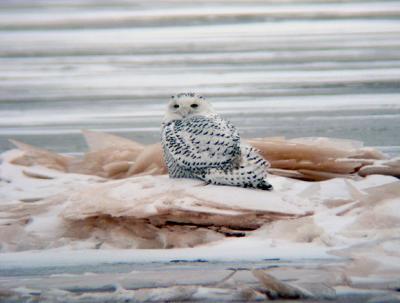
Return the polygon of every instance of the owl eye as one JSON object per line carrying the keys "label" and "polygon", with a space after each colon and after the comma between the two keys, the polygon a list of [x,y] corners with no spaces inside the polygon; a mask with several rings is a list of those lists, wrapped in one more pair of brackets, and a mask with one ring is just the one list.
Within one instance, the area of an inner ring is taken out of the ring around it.
{"label": "owl eye", "polygon": [[191,104],[191,108],[197,108],[198,106],[198,104]]}
{"label": "owl eye", "polygon": [[175,108],[179,108],[179,106],[180,105],[176,104],[172,106]]}

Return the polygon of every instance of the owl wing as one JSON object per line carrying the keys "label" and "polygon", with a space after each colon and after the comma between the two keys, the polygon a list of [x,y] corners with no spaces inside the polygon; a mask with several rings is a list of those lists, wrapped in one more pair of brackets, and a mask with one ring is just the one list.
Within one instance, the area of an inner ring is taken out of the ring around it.
{"label": "owl wing", "polygon": [[165,126],[162,133],[162,137],[165,149],[180,166],[190,169],[199,168],[229,168],[237,163],[240,156],[240,137],[235,127],[230,123],[218,117],[207,118],[207,117],[196,116],[189,119],[175,121]]}

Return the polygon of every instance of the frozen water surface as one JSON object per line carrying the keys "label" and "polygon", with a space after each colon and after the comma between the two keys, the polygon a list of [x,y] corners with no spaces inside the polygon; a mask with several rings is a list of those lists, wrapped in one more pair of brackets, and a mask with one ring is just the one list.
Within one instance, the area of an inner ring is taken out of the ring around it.
{"label": "frozen water surface", "polygon": [[393,154],[399,150],[400,135],[400,5],[395,1],[236,1],[229,3],[222,1],[71,1],[15,1],[0,2],[0,151],[12,147],[6,139],[14,138],[58,151],[74,153],[84,151],[83,141],[78,133],[81,128],[96,129],[116,133],[146,143],[156,142],[159,138],[159,125],[167,99],[172,94],[184,91],[194,91],[209,97],[220,112],[238,126],[244,137],[282,136],[291,137],[316,136],[340,137],[359,140]]}
{"label": "frozen water surface", "polygon": [[[86,148],[79,130],[86,129],[107,131],[148,144],[159,141],[159,127],[168,97],[178,92],[193,91],[207,96],[223,116],[231,120],[245,137],[284,136],[290,138],[310,136],[338,137],[363,141],[367,146],[376,146],[392,156],[400,152],[400,4],[396,1],[321,1],[317,0],[259,1],[137,1],[133,0],[95,1],[5,0],[0,2],[0,153],[11,148],[8,137],[64,153],[82,153]],[[358,278],[349,283],[341,273],[330,269],[342,266],[343,260],[318,246],[297,251],[293,243],[288,248],[278,246],[265,253],[265,261],[262,257],[262,242],[237,238],[213,248],[170,250],[134,251],[115,249],[104,251],[75,247],[73,251],[52,249],[42,251],[2,252],[0,256],[0,285],[26,295],[15,299],[34,298],[40,288],[48,302],[64,296],[68,302],[104,302],[108,300],[123,301],[127,298],[160,300],[185,298],[216,301],[260,299],[257,295],[231,289],[229,294],[213,288],[220,283],[234,283],[227,276],[235,272],[234,280],[241,285],[255,286],[258,281],[249,269],[266,269],[283,281],[318,282],[320,299],[330,299],[330,292],[321,286],[334,280],[346,286],[336,287],[337,300],[359,302],[371,298],[377,302],[382,298],[398,300],[399,281],[381,276],[363,276],[362,270],[357,269]],[[398,262],[398,237],[391,242],[376,243],[376,260],[366,264],[369,269],[383,267],[390,278],[390,267]],[[333,215],[327,211],[314,219],[332,232],[355,222],[342,218],[326,222]],[[64,178],[57,188],[50,180],[45,186],[32,189],[28,194],[55,193],[74,182]],[[25,193],[22,189],[27,183],[22,182],[13,187],[10,203]],[[321,240],[328,246],[341,247],[343,239],[326,237]],[[42,231],[56,219],[44,217],[40,224],[30,226]],[[176,281],[189,285],[202,285],[198,288],[169,289]],[[7,179],[1,179],[1,189],[11,188]],[[366,219],[373,222],[374,213],[365,213]],[[390,205],[385,211],[394,213],[393,200]],[[143,294],[141,288],[159,289]],[[0,300],[13,297],[1,292]],[[354,252],[362,260],[363,252]],[[267,243],[274,248],[274,239]],[[2,200],[9,193],[2,192]]]}

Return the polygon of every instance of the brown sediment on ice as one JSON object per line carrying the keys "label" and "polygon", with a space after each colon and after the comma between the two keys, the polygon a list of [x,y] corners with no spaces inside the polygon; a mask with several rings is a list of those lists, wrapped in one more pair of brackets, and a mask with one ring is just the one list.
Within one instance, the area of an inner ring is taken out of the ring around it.
{"label": "brown sediment on ice", "polygon": [[[283,153],[279,163],[283,168],[273,168],[290,174],[333,174],[346,176],[321,181],[315,177],[312,182],[272,175],[268,178],[275,188],[272,192],[234,187],[206,185],[201,180],[171,179],[166,175],[157,175],[162,163],[153,161],[151,156],[160,152],[157,146],[144,147],[121,140],[121,145],[131,150],[121,149],[113,155],[119,137],[109,137],[115,147],[94,144],[103,137],[99,133],[90,138],[93,151],[86,156],[92,159],[86,166],[78,166],[81,171],[97,172],[102,177],[76,173],[78,158],[65,158],[25,145],[19,145],[24,151],[13,150],[2,155],[0,187],[0,251],[9,257],[15,252],[28,253],[36,249],[40,255],[50,251],[67,254],[85,251],[119,251],[129,249],[129,254],[149,254],[148,249],[162,255],[172,252],[174,258],[183,252],[184,257],[206,258],[217,255],[224,259],[246,257],[261,260],[270,256],[288,256],[293,259],[334,258],[333,264],[318,261],[309,268],[289,267],[248,269],[234,272],[212,286],[193,283],[178,286],[160,284],[138,289],[121,289],[121,294],[143,299],[156,296],[163,299],[198,299],[204,291],[215,295],[217,299],[300,299],[323,300],[335,298],[337,292],[364,292],[372,288],[383,294],[397,294],[400,258],[400,215],[398,209],[400,198],[400,180],[391,176],[376,175],[358,176],[359,172],[372,166],[398,167],[398,159],[372,159],[378,154],[368,151],[370,159],[360,158],[359,146],[345,145],[346,153],[326,149],[327,158],[337,156],[339,165],[364,165],[356,172],[344,173],[327,165],[331,172],[313,170],[311,166],[288,170],[297,163],[295,159],[283,159],[294,155]],[[39,280],[32,280],[29,285],[34,288],[50,281],[65,286],[68,278],[63,277],[56,281],[53,276]],[[66,296],[79,302],[81,296],[66,292]],[[118,181],[106,176],[107,171],[118,175]],[[92,291],[85,298],[95,299],[96,295]],[[310,153],[306,161],[318,161]],[[53,294],[42,292],[44,297],[53,298]],[[129,170],[134,172],[133,176],[125,178]],[[0,294],[9,298],[17,294]],[[121,281],[119,273],[115,281]],[[116,291],[109,296],[118,296]]]}
{"label": "brown sediment on ice", "polygon": [[[374,222],[375,230],[384,223],[389,224],[388,231],[393,232],[397,218],[380,212],[374,205],[385,205],[389,208],[399,196],[398,183],[390,180],[381,186],[363,178],[378,173],[397,175],[400,159],[386,159],[379,151],[363,148],[360,142],[323,138],[286,140],[282,138],[249,140],[272,165],[270,172],[285,177],[269,176],[276,189],[268,194],[263,191],[232,187],[206,185],[200,180],[180,180],[167,178],[164,164],[160,144],[145,146],[118,136],[88,131],[83,131],[90,150],[81,158],[67,157],[19,142],[13,141],[20,150],[5,161],[13,167],[9,171],[20,170],[19,182],[11,179],[18,176],[12,173],[9,182],[10,191],[20,201],[1,205],[2,221],[1,230],[4,249],[9,251],[61,246],[66,243],[83,242],[90,247],[145,248],[159,248],[192,247],[229,237],[242,237],[252,235],[267,235],[271,239],[285,239],[292,242],[309,243],[315,242],[334,247],[336,241],[314,220],[322,216],[318,211],[324,209],[337,218],[351,216],[356,217],[351,229],[342,232],[349,237],[372,233],[368,224]],[[57,221],[53,231],[46,231],[46,226],[38,227],[41,232],[32,232],[33,223],[40,222],[40,217],[50,212]],[[294,179],[311,180],[316,182],[302,182]]]}
{"label": "brown sediment on ice", "polygon": [[[400,158],[390,159],[376,149],[363,147],[361,142],[347,140],[323,138],[303,138],[295,139],[273,138],[264,138],[260,139],[251,139],[247,142],[260,150],[261,155],[271,163],[270,173],[277,175],[309,181],[318,181],[336,178],[356,178],[376,174],[400,176]],[[24,154],[12,162],[21,165],[40,165],[65,172],[94,175],[106,178],[117,179],[140,175],[158,175],[167,173],[160,143],[146,146],[130,140],[113,135],[85,130],[83,134],[90,150],[81,158],[68,157],[16,141],[12,141]]]}
{"label": "brown sediment on ice", "polygon": [[[144,176],[94,185],[69,195],[60,214],[67,224],[68,236],[81,235],[85,234],[88,239],[95,233],[98,240],[109,242],[119,247],[130,247],[129,240],[138,248],[157,248],[190,247],[228,237],[241,237],[269,222],[297,218],[310,215],[312,211],[307,203],[301,203],[301,199],[273,194],[269,198],[269,203],[265,203],[266,198],[261,191],[253,191],[250,198],[246,189],[238,188],[229,188],[233,191],[227,195],[224,191],[227,187],[215,186],[204,186],[201,181],[193,180],[172,180],[166,177],[158,177]],[[121,234],[120,238],[112,236],[116,232]],[[218,198],[221,194],[225,195],[227,199]]]}
{"label": "brown sediment on ice", "polygon": [[171,179],[166,176],[137,176],[120,180],[113,180],[78,174],[62,173],[37,166],[27,167],[10,163],[21,153],[17,152],[6,158],[2,165],[4,176],[10,171],[8,183],[2,185],[10,198],[0,205],[1,219],[0,226],[2,251],[15,251],[61,247],[67,245],[81,245],[88,248],[163,248],[193,247],[230,237],[254,237],[273,241],[282,240],[294,243],[311,243],[333,248],[347,242],[375,239],[385,240],[398,232],[398,216],[395,211],[400,195],[400,180],[385,176],[372,176],[355,180],[339,178],[321,182],[307,182],[276,176],[269,176],[276,189],[271,192],[233,187],[206,185],[201,180]]}
{"label": "brown sediment on ice", "polygon": [[271,165],[270,173],[304,180],[315,181],[327,180],[334,178],[353,178],[375,174],[382,174],[396,176],[400,175],[398,169],[400,162],[400,158],[387,160],[385,155],[375,149],[363,147],[362,142],[339,139],[325,138],[303,138],[286,140],[282,138],[249,139],[249,143],[259,149],[264,158],[270,161]]}
{"label": "brown sediment on ice", "polygon": [[[358,215],[358,220],[365,220],[361,233],[369,222],[377,222],[380,218],[386,222],[394,221],[387,216],[377,215],[370,211],[375,203],[397,198],[400,194],[396,189],[397,183],[362,188],[356,183],[371,174],[397,175],[400,164],[400,158],[386,159],[384,155],[373,149],[363,148],[361,142],[322,138],[308,138],[288,140],[281,138],[269,138],[249,140],[272,165],[269,173],[293,179],[270,176],[270,179],[278,178],[274,185],[277,189],[267,195],[261,191],[230,187],[205,185],[201,180],[174,180],[160,174],[166,174],[161,147],[157,144],[146,146],[118,136],[84,130],[84,135],[90,149],[82,158],[67,157],[19,142],[12,141],[21,150],[7,161],[19,169],[27,182],[36,182],[55,189],[60,182],[60,193],[53,195],[41,191],[19,198],[21,204],[1,205],[6,224],[1,227],[8,250],[36,249],[47,246],[56,247],[72,241],[82,241],[94,247],[143,248],[158,248],[191,247],[229,237],[241,237],[253,234],[266,233],[269,238],[282,238],[289,241],[310,243],[315,242],[333,245],[333,241],[315,221],[315,212],[322,206],[334,212],[336,216],[348,216],[365,208],[363,215]],[[46,234],[32,233],[25,229],[34,218],[54,210],[59,220],[54,232]],[[337,183],[338,190],[329,189],[330,195],[324,196],[324,188],[335,187]],[[19,244],[16,235],[27,240]],[[331,179],[332,185],[321,182]],[[316,182],[302,182],[296,179]],[[302,189],[293,192],[297,186]],[[358,233],[355,226],[352,232]]]}
{"label": "brown sediment on ice", "polygon": [[19,157],[15,158],[12,163],[14,164],[26,166],[38,165],[57,170],[67,172],[70,164],[73,159],[72,157],[65,156],[37,147],[15,140],[9,140],[19,149],[25,153]]}

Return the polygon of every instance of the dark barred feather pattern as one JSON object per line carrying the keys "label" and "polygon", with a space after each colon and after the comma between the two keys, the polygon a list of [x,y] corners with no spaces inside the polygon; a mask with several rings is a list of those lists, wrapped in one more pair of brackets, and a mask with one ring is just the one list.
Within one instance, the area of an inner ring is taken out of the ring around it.
{"label": "dark barred feather pattern", "polygon": [[237,130],[232,124],[216,115],[211,117],[195,116],[179,120],[175,120],[163,125],[162,136],[162,141],[165,159],[170,177],[175,178],[194,178],[201,179],[212,184],[227,185],[258,188],[268,190],[272,188],[265,180],[266,176],[266,169],[269,165],[267,161],[261,157],[255,149],[249,146],[240,144],[240,137]]}

